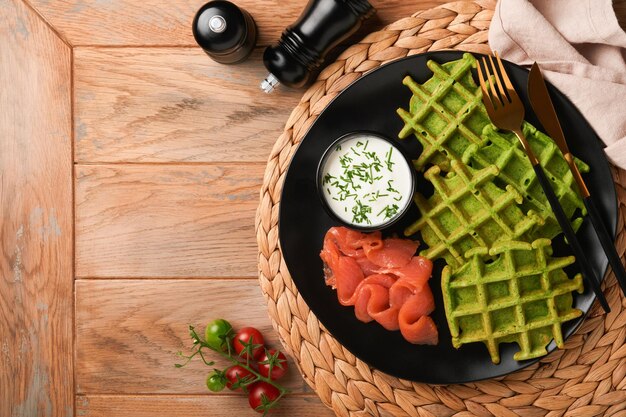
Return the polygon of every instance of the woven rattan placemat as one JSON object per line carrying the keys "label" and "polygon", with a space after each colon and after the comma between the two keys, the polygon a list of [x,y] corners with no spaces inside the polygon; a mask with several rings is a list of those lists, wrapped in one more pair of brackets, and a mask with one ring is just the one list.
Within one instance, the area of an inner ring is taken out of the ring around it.
{"label": "woven rattan placemat", "polygon": [[[350,353],[329,334],[303,300],[289,274],[281,255],[278,239],[278,215],[282,185],[291,158],[307,130],[326,105],[350,83],[383,63],[412,54],[435,50],[452,49],[488,53],[487,32],[496,2],[479,0],[454,2],[404,18],[369,36],[349,48],[322,72],[317,82],[308,89],[288,119],[283,133],[275,143],[266,168],[256,220],[256,231],[259,248],[260,285],[268,303],[269,315],[286,348],[294,358],[304,378],[324,402],[340,416],[480,416],[523,417],[546,416],[613,416],[626,417],[626,302],[619,294],[619,288],[612,273],[605,281],[605,293],[612,309],[610,314],[604,315],[596,304],[578,332],[567,340],[565,349],[555,351],[532,366],[501,378],[466,384],[436,386],[410,382],[387,375],[370,367]],[[626,171],[614,169],[620,208],[617,247],[623,259],[626,247]]]}

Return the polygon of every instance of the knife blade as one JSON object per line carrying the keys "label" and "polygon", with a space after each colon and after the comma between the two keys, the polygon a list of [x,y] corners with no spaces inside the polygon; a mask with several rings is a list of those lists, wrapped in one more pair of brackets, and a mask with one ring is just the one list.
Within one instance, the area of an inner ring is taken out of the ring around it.
{"label": "knife blade", "polygon": [[569,166],[583,198],[589,197],[589,192],[575,163],[573,155],[570,152],[566,141],[557,115],[552,102],[547,86],[536,61],[531,68],[528,80],[528,93],[531,105],[534,111],[542,125],[546,130],[548,134],[555,142],[561,151]]}
{"label": "knife blade", "polygon": [[531,105],[540,122],[547,131],[548,135],[552,137],[563,154],[570,153],[558,118],[554,109],[551,98],[538,64],[535,62],[531,68],[528,81],[528,92]]}
{"label": "knife blade", "polygon": [[624,295],[626,295],[626,271],[615,248],[612,237],[608,232],[601,215],[594,203],[572,155],[569,150],[557,115],[539,67],[535,61],[532,67],[529,76],[527,89],[531,105],[540,122],[558,146],[567,162],[580,191],[585,206],[588,212],[595,231]]}

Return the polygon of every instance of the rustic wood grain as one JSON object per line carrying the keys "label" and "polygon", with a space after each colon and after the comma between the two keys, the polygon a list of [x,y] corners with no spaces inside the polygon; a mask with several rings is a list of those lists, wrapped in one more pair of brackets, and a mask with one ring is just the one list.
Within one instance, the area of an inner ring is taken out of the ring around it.
{"label": "rustic wood grain", "polygon": [[[95,45],[115,45],[120,46],[165,45],[178,46],[195,45],[191,29],[191,23],[196,12],[207,0],[181,0],[165,2],[158,0],[146,0],[142,1],[130,0],[31,0],[34,6],[74,46]],[[249,12],[255,20],[259,29],[258,46],[267,45],[276,41],[285,27],[294,22],[306,4],[308,0],[237,0],[236,4]],[[371,0],[371,4],[378,10],[377,17],[367,22],[361,33],[377,29],[402,17],[408,16],[418,10],[430,8],[445,2],[445,0],[421,0],[417,2],[402,0]]]}
{"label": "rustic wood grain", "polygon": [[76,165],[76,277],[253,277],[257,274],[255,237],[253,223],[263,171],[263,164],[249,164],[239,163],[218,165]]}
{"label": "rustic wood grain", "polygon": [[286,119],[303,92],[282,90],[270,95],[265,94],[258,86],[267,73],[261,62],[261,51],[257,49],[249,60],[239,65],[226,67],[211,60],[198,48],[75,48],[75,83],[75,156],[78,162],[175,162],[248,161],[265,162],[275,138],[280,134]]}
{"label": "rustic wood grain", "polygon": [[[252,222],[267,153],[302,92],[288,90],[268,96],[259,93],[258,82],[265,73],[260,57],[263,46],[275,41],[284,27],[294,21],[307,1],[236,0],[255,17],[260,31],[259,47],[247,62],[233,67],[215,64],[196,47],[190,31],[191,17],[205,0],[146,1],[118,0],[29,0],[41,15],[40,20],[17,0],[0,0],[0,17],[3,46],[0,56],[0,133],[0,165],[3,169],[0,185],[2,255],[0,293],[0,417],[71,416],[73,396],[71,342],[72,332],[71,241],[70,52],[53,34],[80,48],[75,48],[75,144],[77,208],[76,272],[79,277],[107,279],[76,282],[76,379],[78,390],[76,415],[96,417],[153,417],[183,415],[212,416],[253,415],[243,397],[204,394],[205,366],[196,363],[182,370],[174,369],[175,352],[188,345],[186,323],[202,324],[215,316],[226,317],[237,326],[250,324],[266,332],[271,344],[278,347],[257,282],[244,277],[256,277],[256,255]],[[333,416],[310,391],[292,366],[286,383],[297,393],[285,399],[277,416]],[[371,0],[380,12],[353,39],[416,11],[445,1]],[[123,279],[119,277],[237,277],[233,279]],[[626,21],[625,0],[615,0],[619,19]],[[516,408],[518,415],[536,415],[534,409]],[[510,415],[512,411],[489,408],[494,415]],[[484,408],[473,406],[477,415],[489,414]]]}
{"label": "rustic wood grain", "polygon": [[[179,416],[212,417],[252,416],[257,415],[249,408],[247,400],[243,395],[233,396],[226,396],[211,394],[199,396],[108,396],[96,396],[90,395],[77,397],[77,415],[83,417],[166,417]],[[315,395],[296,395],[292,394],[281,400],[280,406],[269,415],[275,417],[335,417],[333,411],[323,405]]]}
{"label": "rustic wood grain", "polygon": [[70,81],[71,51],[28,7],[18,0],[1,0],[0,8],[0,137],[0,416],[20,417],[43,416],[73,416],[72,338],[72,206]]}
{"label": "rustic wood grain", "polygon": [[[210,370],[199,358],[180,370],[173,365],[182,361],[175,354],[179,351],[188,352],[191,342],[187,326],[192,323],[203,335],[206,323],[216,318],[227,318],[235,328],[252,325],[264,334],[268,345],[281,349],[276,333],[272,329],[260,289],[255,279],[231,280],[77,280],[76,285],[76,371],[77,393],[138,394],[153,393],[176,394],[204,394],[209,392],[204,385],[206,376]],[[310,392],[290,357],[290,368],[284,382],[292,392]],[[227,366],[228,362],[220,360],[218,364]]]}

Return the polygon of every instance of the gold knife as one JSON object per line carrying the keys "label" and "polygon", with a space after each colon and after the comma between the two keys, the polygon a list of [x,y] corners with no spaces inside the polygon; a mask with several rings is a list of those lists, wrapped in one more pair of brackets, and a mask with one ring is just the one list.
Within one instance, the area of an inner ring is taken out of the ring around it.
{"label": "gold knife", "polygon": [[626,295],[626,272],[617,252],[610,234],[609,234],[600,214],[592,200],[590,194],[566,142],[562,129],[542,74],[536,61],[531,68],[528,80],[528,93],[530,102],[534,112],[550,137],[554,140],[567,162],[589,214],[592,224],[610,264],[625,295]]}

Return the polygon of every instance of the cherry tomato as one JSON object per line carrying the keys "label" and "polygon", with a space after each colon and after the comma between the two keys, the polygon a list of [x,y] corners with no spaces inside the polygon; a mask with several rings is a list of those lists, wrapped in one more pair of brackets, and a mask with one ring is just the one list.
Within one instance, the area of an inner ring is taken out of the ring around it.
{"label": "cherry tomato", "polygon": [[228,368],[225,372],[226,383],[226,387],[231,390],[236,391],[240,390],[241,388],[240,386],[234,387],[233,385],[237,383],[238,381],[250,379],[254,377],[252,373],[241,366],[235,365]]}
{"label": "cherry tomato", "polygon": [[[279,379],[285,375],[287,371],[288,367],[287,359],[283,353],[274,349],[268,349],[259,359],[258,366],[258,370],[261,375],[265,377],[270,377],[270,379],[275,380]],[[271,360],[274,364],[271,371],[271,377],[270,374],[270,362]]]}
{"label": "cherry tomato", "polygon": [[280,396],[280,392],[277,388],[272,385],[264,381],[256,382],[249,387],[249,393],[248,398],[250,407],[256,411],[260,413],[265,413],[267,410],[263,406],[275,400]]}
{"label": "cherry tomato", "polygon": [[208,389],[213,392],[219,392],[223,390],[226,384],[226,378],[224,374],[220,372],[212,371],[207,377],[206,384]]}
{"label": "cherry tomato", "polygon": [[231,324],[227,321],[223,319],[218,319],[211,322],[206,326],[205,333],[205,340],[208,345],[215,349],[220,350],[226,350],[227,346],[226,340],[231,336],[232,332],[232,328]]}
{"label": "cherry tomato", "polygon": [[244,352],[245,348],[244,344],[253,343],[254,347],[252,350],[252,355],[254,359],[258,359],[264,352],[264,339],[260,331],[252,327],[244,327],[237,332],[233,340],[233,346],[237,354],[239,354],[243,359],[247,359],[248,354]]}

